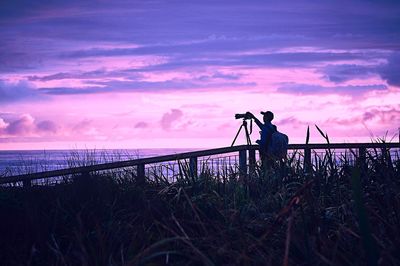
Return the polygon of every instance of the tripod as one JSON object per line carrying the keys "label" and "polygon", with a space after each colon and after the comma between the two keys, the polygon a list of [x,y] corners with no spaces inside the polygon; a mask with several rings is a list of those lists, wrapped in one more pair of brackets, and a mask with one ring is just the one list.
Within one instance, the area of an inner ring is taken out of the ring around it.
{"label": "tripod", "polygon": [[242,124],[239,128],[237,133],[231,145],[231,147],[232,147],[237,139],[237,138],[239,134],[242,129],[243,128],[244,128],[246,136],[247,145],[252,145],[251,142],[250,135],[252,132],[252,120],[250,120],[250,133],[247,126],[247,122],[245,118],[244,117]]}

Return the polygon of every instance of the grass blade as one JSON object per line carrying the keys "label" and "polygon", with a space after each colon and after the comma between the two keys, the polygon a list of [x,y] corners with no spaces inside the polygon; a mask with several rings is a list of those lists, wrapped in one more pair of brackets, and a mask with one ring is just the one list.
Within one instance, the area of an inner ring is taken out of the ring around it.
{"label": "grass blade", "polygon": [[326,137],[323,131],[316,125],[315,126],[319,132],[323,137],[325,140],[326,138]]}

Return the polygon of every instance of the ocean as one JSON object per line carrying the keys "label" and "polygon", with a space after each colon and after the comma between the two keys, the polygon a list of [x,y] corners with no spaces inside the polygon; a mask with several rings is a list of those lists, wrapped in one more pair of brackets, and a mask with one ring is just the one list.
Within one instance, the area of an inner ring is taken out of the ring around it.
{"label": "ocean", "polygon": [[125,150],[119,149],[97,150],[18,150],[8,151],[6,150],[0,151],[0,176],[6,176],[28,173],[53,170],[79,166],[86,164],[102,163],[126,160],[150,157],[193,151],[195,149],[176,149],[170,148],[168,149],[131,149]]}

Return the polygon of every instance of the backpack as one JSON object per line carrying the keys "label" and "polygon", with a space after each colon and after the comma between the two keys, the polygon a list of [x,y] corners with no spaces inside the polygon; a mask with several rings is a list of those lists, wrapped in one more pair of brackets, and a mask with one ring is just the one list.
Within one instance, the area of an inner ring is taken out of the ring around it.
{"label": "backpack", "polygon": [[271,143],[270,144],[267,151],[267,154],[276,158],[286,158],[287,154],[288,146],[289,141],[288,136],[276,130],[276,131],[272,133],[272,135],[270,139]]}

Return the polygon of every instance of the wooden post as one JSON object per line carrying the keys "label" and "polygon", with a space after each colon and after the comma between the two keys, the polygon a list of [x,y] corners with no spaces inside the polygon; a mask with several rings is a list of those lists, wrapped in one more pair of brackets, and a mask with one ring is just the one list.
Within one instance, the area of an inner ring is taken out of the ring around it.
{"label": "wooden post", "polygon": [[388,166],[389,168],[393,168],[393,165],[390,152],[390,148],[386,146],[386,142],[382,149],[383,156],[384,162],[384,164]]}
{"label": "wooden post", "polygon": [[32,184],[31,183],[31,179],[27,179],[23,180],[23,187],[26,188],[30,188]]}
{"label": "wooden post", "polygon": [[145,184],[145,164],[138,164],[137,167],[137,178],[136,176],[137,180],[136,181],[140,184]]}
{"label": "wooden post", "polygon": [[256,151],[254,150],[249,150],[249,172],[250,174],[254,174],[255,173],[256,159]]}
{"label": "wooden post", "polygon": [[363,172],[365,170],[366,166],[366,148],[364,147],[360,147],[358,151],[359,154],[357,162],[360,168],[361,172]]}
{"label": "wooden post", "polygon": [[88,171],[82,171],[79,176],[80,179],[88,179],[90,176],[90,172]]}
{"label": "wooden post", "polygon": [[312,168],[311,153],[311,149],[309,148],[305,148],[304,151],[304,170],[309,173],[311,173]]}
{"label": "wooden post", "polygon": [[197,157],[190,157],[189,160],[189,172],[191,177],[197,177],[198,162]]}
{"label": "wooden post", "polygon": [[242,180],[244,180],[246,176],[247,172],[247,150],[240,150],[239,153],[239,178]]}

